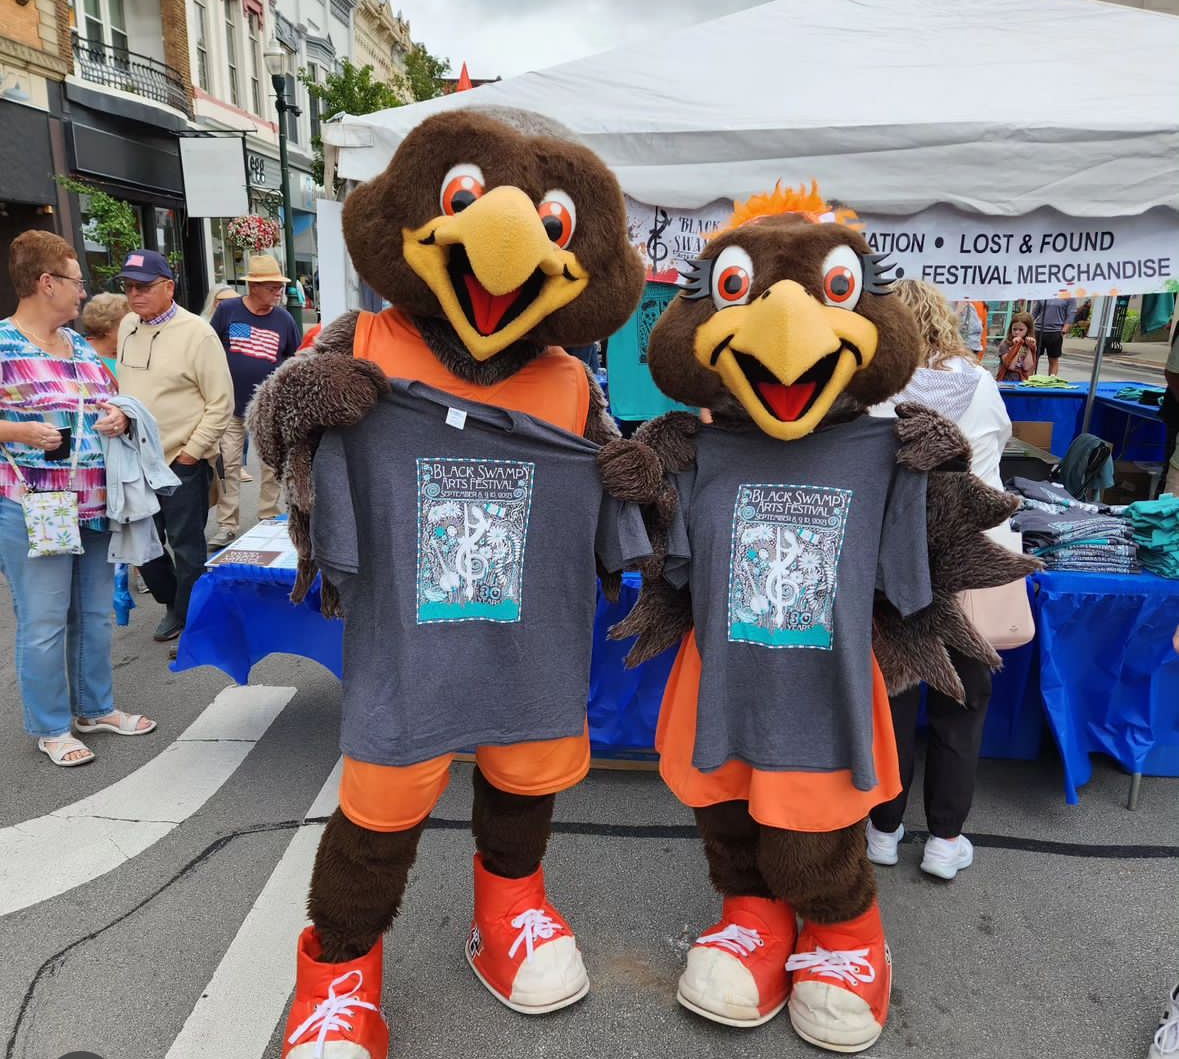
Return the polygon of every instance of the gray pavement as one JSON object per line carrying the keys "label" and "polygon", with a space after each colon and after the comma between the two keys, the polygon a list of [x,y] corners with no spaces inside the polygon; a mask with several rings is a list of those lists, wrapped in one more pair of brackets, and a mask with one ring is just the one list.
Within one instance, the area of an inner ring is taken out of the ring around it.
{"label": "gray pavement", "polygon": [[[1128,778],[1102,758],[1077,807],[1065,804],[1058,756],[1048,741],[1039,761],[982,761],[975,809],[967,827],[977,847],[976,864],[947,885],[920,873],[921,798],[912,799],[900,866],[879,871],[881,898],[896,965],[892,1019],[870,1056],[1097,1059],[1144,1056],[1162,998],[1179,976],[1179,780],[1147,778],[1137,812],[1124,809]],[[58,895],[0,917],[0,1055],[5,1059],[56,1059],[78,1049],[113,1059],[276,1059],[298,926],[265,933],[261,926],[298,913],[307,873],[296,846],[317,835],[315,801],[335,765],[339,683],[313,662],[277,655],[254,669],[253,684],[297,689],[243,760],[203,803],[146,850]],[[393,1023],[393,1055],[418,1057],[745,1056],[755,1059],[821,1055],[794,1036],[784,1016],[747,1033],[709,1024],[675,1005],[674,988],[690,939],[714,921],[719,902],[711,892],[690,815],[649,771],[598,771],[558,800],[556,830],[546,862],[551,894],[578,931],[591,979],[591,995],[572,1009],[531,1020],[499,1006],[472,976],[461,954],[470,908],[469,766],[459,764],[423,843],[403,913],[386,941],[385,1009]],[[53,769],[22,733],[10,651],[0,651],[1,714],[8,736],[0,746],[0,843],[37,832],[83,798],[112,791],[167,755],[218,694],[242,695],[214,670],[169,674],[165,647],[150,640],[160,609],[140,595],[141,606],[115,638],[119,705],[158,717],[161,731],[143,739],[93,738],[99,761],[82,769]],[[178,769],[141,807],[145,820],[191,779]],[[272,872],[294,856],[294,884],[285,900],[272,901]],[[12,644],[13,626],[6,593],[0,591],[0,646]],[[231,1045],[206,1046],[193,1033],[202,1027],[229,1035]],[[218,967],[237,956],[243,975],[225,984]],[[48,848],[43,868],[50,875],[69,850]],[[210,755],[232,734],[207,739]],[[242,491],[252,506],[257,486]]]}

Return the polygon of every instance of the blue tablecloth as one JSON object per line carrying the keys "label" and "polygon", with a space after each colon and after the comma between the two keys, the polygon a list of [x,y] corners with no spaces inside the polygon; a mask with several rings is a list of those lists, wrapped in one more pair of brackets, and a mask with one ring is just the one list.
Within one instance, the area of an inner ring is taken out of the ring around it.
{"label": "blue tablecloth", "polygon": [[[1179,777],[1179,657],[1172,652],[1171,637],[1179,622],[1179,582],[1143,575],[1044,572],[1029,579],[1037,627],[1036,641],[1004,655],[1005,669],[996,675],[983,741],[982,756],[1032,759],[1039,751],[1045,716],[1064,759],[1066,797],[1071,803],[1091,776],[1090,753],[1108,753],[1130,772]],[[247,684],[251,667],[271,653],[291,653],[313,658],[338,676],[342,673],[342,623],[321,617],[317,589],[301,605],[288,602],[294,572],[224,565],[207,571],[195,587],[173,671],[212,664],[240,683]],[[603,758],[650,757],[663,688],[675,653],[671,650],[634,671],[621,665],[628,646],[606,640],[606,630],[627,613],[637,596],[637,578],[628,574],[618,604],[598,598],[588,708],[593,753]]]}
{"label": "blue tablecloth", "polygon": [[1163,579],[1150,574],[1120,575],[1052,571],[1035,575],[1035,604],[1041,692],[1049,725],[1057,740],[1064,761],[1066,796],[1070,804],[1078,801],[1077,790],[1092,776],[1089,755],[1094,751],[1109,754],[1128,771],[1152,775],[1179,776],[1179,658],[1172,649],[1172,636],[1179,623],[1179,581]]}
{"label": "blue tablecloth", "polygon": [[[1164,463],[1165,431],[1157,409],[1115,398],[1116,393],[1127,387],[1141,385],[1133,382],[1109,381],[1098,383],[1089,431],[1113,444],[1115,459],[1123,460]],[[1011,421],[1051,422],[1053,429],[1049,451],[1062,458],[1073,439],[1081,432],[1085,401],[1090,389],[1088,382],[1078,382],[1069,390],[1042,389],[1021,384],[1000,384],[1000,390]]]}
{"label": "blue tablecloth", "polygon": [[[294,578],[293,571],[229,565],[210,568],[194,585],[186,629],[179,642],[174,672],[202,665],[216,666],[240,684],[247,684],[252,667],[271,653],[290,653],[314,659],[337,676],[342,676],[342,622],[326,620],[319,612],[318,583],[303,603],[290,604],[288,597]],[[591,740],[596,757],[653,758],[654,735],[663,691],[675,654],[672,649],[635,670],[626,670],[622,660],[631,644],[607,640],[608,628],[625,616],[638,596],[638,575],[627,574],[616,605],[599,596],[596,612],[588,705]],[[996,676],[981,752],[988,757],[1031,759],[1039,753],[1043,728],[1042,711],[1035,693],[1034,644],[1005,654],[1005,669]]]}
{"label": "blue tablecloth", "polygon": [[[325,619],[320,612],[319,581],[301,604],[292,604],[288,597],[294,582],[294,571],[226,565],[209,568],[193,588],[186,629],[180,640],[173,672],[208,664],[220,669],[241,685],[248,683],[251,668],[271,653],[295,654],[314,659],[338,677],[342,676],[342,622]],[[595,755],[616,758],[653,758],[653,740],[662,694],[676,651],[670,650],[634,670],[626,670],[622,661],[630,645],[607,640],[607,629],[626,615],[638,596],[639,576],[627,574],[616,605],[599,595],[595,619],[588,708],[591,741]]]}
{"label": "blue tablecloth", "polygon": [[1087,383],[1075,384],[1076,388],[1068,390],[1042,389],[1021,384],[1002,383],[999,388],[1011,422],[1051,422],[1053,427],[1050,445],[1046,446],[1055,456],[1062,457],[1072,441],[1080,431],[1085,399],[1089,388]]}
{"label": "blue tablecloth", "polygon": [[1114,459],[1165,464],[1164,454],[1166,435],[1166,429],[1161,419],[1159,407],[1117,398],[1116,394],[1127,387],[1140,384],[1117,382],[1099,382],[1089,431],[1110,442],[1114,447]]}

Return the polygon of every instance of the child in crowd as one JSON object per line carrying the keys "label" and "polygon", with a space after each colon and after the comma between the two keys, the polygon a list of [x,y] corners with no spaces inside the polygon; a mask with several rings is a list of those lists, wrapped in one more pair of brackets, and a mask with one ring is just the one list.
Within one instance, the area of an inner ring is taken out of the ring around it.
{"label": "child in crowd", "polygon": [[1034,325],[1031,315],[1021,311],[1013,316],[1007,335],[998,350],[1000,362],[997,377],[998,382],[1025,382],[1034,372],[1037,361],[1037,348],[1034,336]]}

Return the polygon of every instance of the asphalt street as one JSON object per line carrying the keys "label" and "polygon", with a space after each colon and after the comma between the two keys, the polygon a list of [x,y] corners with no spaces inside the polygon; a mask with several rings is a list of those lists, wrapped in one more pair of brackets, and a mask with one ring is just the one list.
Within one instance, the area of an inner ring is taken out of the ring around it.
{"label": "asphalt street", "polygon": [[[13,623],[6,588],[0,590],[0,778],[0,1058],[55,1059],[80,1050],[107,1059],[277,1059],[311,863],[324,819],[334,806],[339,684],[327,671],[304,659],[276,655],[255,668],[249,688],[238,688],[216,670],[169,673],[166,647],[150,640],[161,610],[146,595],[114,642],[118,705],[159,719],[159,731],[139,739],[94,736],[98,762],[81,769],[54,769],[24,735],[12,661]],[[1072,1059],[1144,1057],[1162,999],[1179,974],[1179,780],[1146,778],[1137,811],[1124,808],[1129,778],[1102,757],[1077,806],[1066,805],[1058,756],[1048,736],[1038,761],[982,761],[977,798],[967,830],[976,844],[976,863],[948,885],[918,870],[924,816],[919,795],[910,804],[900,865],[877,874],[896,967],[892,1018],[871,1056]],[[692,938],[715,920],[720,901],[711,893],[692,819],[650,771],[598,771],[557,801],[557,823],[546,864],[550,893],[577,930],[592,983],[586,1001],[550,1016],[530,1020],[497,1004],[467,968],[462,952],[471,906],[470,767],[459,764],[424,839],[402,915],[385,941],[385,1009],[393,1029],[393,1056],[442,1057],[785,1057],[822,1055],[794,1036],[784,1015],[755,1031],[739,1031],[707,1023],[674,1003],[675,983]],[[1068,357],[1069,377],[1088,377],[1082,358]],[[249,516],[257,485],[242,489]],[[1120,367],[1104,377],[1133,379]]]}

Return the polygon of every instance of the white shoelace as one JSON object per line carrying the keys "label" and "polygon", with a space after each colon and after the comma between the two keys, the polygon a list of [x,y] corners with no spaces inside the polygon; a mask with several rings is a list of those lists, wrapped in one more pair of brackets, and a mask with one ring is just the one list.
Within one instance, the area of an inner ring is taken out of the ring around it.
{"label": "white shoelace", "polygon": [[522,943],[526,949],[525,962],[533,957],[534,949],[534,942],[538,940],[548,940],[564,930],[561,924],[552,919],[543,909],[533,908],[524,911],[511,920],[511,927],[521,930],[508,952],[508,957],[513,959]]}
{"label": "white shoelace", "polygon": [[766,944],[756,929],[746,928],[736,924],[730,924],[722,930],[711,934],[701,936],[697,940],[697,944],[710,944],[727,950],[739,956],[747,956]]}
{"label": "white shoelace", "polygon": [[832,977],[850,984],[861,983],[867,984],[875,981],[876,972],[868,957],[869,949],[829,951],[819,946],[814,951],[797,953],[789,958],[786,965],[786,971],[810,970],[819,975]]}
{"label": "white shoelace", "polygon": [[[341,1030],[351,1031],[354,1027],[345,1018],[354,1014],[354,1009],[379,1010],[377,1006],[363,1000],[353,999],[363,986],[363,973],[356,969],[335,979],[329,987],[328,997],[318,1005],[313,1014],[293,1032],[287,1042],[293,1046],[307,1033],[317,1029],[315,1059],[323,1059],[325,1041],[329,1032]],[[350,978],[355,978],[355,983],[348,992],[336,995],[336,986],[343,986]]]}
{"label": "white shoelace", "polygon": [[1159,1053],[1165,1056],[1174,1054],[1179,1055],[1179,1004],[1172,1002],[1169,1007],[1169,1011],[1154,1035],[1154,1043]]}

